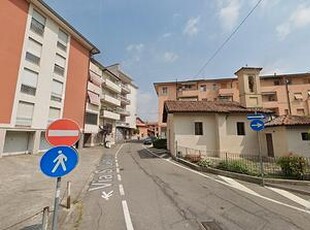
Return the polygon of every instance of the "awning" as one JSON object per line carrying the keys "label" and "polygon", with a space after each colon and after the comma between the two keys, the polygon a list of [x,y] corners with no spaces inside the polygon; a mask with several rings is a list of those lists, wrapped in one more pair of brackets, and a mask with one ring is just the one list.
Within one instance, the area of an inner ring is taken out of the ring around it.
{"label": "awning", "polygon": [[103,82],[102,78],[93,72],[91,71],[89,72],[90,74],[90,79],[92,83],[100,87],[101,87],[101,86]]}
{"label": "awning", "polygon": [[98,105],[99,107],[100,103],[100,99],[99,95],[96,94],[92,92],[88,91],[88,94],[90,101],[91,104]]}
{"label": "awning", "polygon": [[294,98],[297,100],[302,100],[303,99],[302,94],[294,94]]}

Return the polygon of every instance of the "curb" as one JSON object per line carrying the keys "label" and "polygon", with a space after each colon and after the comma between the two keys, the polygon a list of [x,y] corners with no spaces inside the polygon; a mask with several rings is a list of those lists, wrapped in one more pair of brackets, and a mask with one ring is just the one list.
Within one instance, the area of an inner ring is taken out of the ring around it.
{"label": "curb", "polygon": [[[257,184],[262,185],[262,179],[259,177],[242,174],[226,171],[221,170],[212,168],[202,167],[185,160],[178,158],[173,158],[173,160],[187,166],[188,167],[197,171],[211,173],[213,174],[225,176]],[[287,185],[306,186],[310,186],[310,182],[309,181],[287,180],[284,179],[264,178],[264,184],[270,186],[289,191],[299,193],[305,195],[310,195],[310,190],[308,191],[303,190],[305,189],[300,189],[288,187],[284,186]]]}

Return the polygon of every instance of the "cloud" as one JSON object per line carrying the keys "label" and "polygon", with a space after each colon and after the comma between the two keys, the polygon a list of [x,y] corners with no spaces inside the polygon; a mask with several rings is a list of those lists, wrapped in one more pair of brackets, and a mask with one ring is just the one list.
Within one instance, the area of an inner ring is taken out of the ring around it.
{"label": "cloud", "polygon": [[166,38],[171,37],[172,34],[170,33],[166,33],[161,36],[162,38]]}
{"label": "cloud", "polygon": [[198,32],[198,25],[200,20],[200,16],[195,17],[197,18],[190,18],[187,22],[183,31],[183,34],[190,36],[195,36]]}
{"label": "cloud", "polygon": [[225,30],[232,30],[238,22],[241,5],[241,1],[239,0],[217,0],[219,9],[218,15],[222,26]]}
{"label": "cloud", "polygon": [[140,58],[145,47],[144,44],[140,43],[138,44],[131,44],[126,47],[126,51],[130,54],[130,59],[131,60],[125,61],[129,63],[138,62],[140,61]]}
{"label": "cloud", "polygon": [[172,52],[165,52],[163,58],[165,62],[169,62],[171,63],[176,61],[179,57],[178,55]]}
{"label": "cloud", "polygon": [[310,26],[310,5],[307,6],[303,4],[300,4],[292,13],[285,22],[277,26],[276,29],[277,34],[280,40],[284,40],[293,30],[300,29],[305,27]]}
{"label": "cloud", "polygon": [[144,44],[140,43],[141,44],[131,44],[126,47],[126,50],[129,52],[141,52],[144,48]]}

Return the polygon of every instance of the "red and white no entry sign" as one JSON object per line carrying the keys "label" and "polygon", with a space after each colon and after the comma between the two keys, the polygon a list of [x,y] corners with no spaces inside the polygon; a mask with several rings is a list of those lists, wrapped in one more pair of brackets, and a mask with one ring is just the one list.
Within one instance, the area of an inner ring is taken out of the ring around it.
{"label": "red and white no entry sign", "polygon": [[69,119],[58,119],[50,124],[47,129],[45,136],[48,143],[54,146],[64,145],[68,146],[72,146],[73,145],[79,140],[80,134],[80,128],[78,124],[74,121]]}

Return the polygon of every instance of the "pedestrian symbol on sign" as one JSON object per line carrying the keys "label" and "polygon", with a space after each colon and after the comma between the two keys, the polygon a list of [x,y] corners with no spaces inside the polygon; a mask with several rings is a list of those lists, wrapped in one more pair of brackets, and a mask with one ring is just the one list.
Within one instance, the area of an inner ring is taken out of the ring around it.
{"label": "pedestrian symbol on sign", "polygon": [[63,154],[61,150],[59,151],[58,152],[59,155],[54,159],[53,163],[56,163],[52,171],[52,173],[56,173],[55,172],[58,168],[61,165],[64,172],[66,171],[66,166],[64,161],[67,161],[67,157]]}

